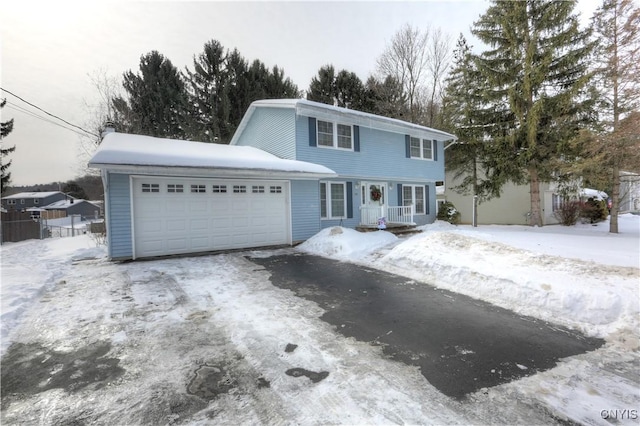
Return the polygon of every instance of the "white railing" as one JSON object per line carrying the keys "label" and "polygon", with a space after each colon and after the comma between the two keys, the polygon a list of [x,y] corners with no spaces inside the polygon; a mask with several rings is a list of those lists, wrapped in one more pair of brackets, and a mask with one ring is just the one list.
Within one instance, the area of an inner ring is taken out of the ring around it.
{"label": "white railing", "polygon": [[413,222],[414,209],[413,205],[407,206],[390,206],[382,205],[380,206],[372,207],[362,206],[360,207],[361,217],[360,221],[362,225],[377,226],[379,218],[385,218],[387,224],[398,224],[415,225],[414,220]]}
{"label": "white railing", "polygon": [[395,223],[411,225],[415,225],[413,220],[414,210],[414,204],[407,206],[391,206],[387,208],[387,223]]}

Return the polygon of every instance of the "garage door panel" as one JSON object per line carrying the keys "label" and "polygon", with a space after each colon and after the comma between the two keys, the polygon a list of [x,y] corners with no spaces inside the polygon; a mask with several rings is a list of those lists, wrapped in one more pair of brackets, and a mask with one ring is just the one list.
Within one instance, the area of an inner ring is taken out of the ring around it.
{"label": "garage door panel", "polygon": [[[287,186],[283,182],[255,181],[240,181],[212,179],[134,178],[134,233],[136,257],[163,255],[280,244],[287,244],[290,240]],[[146,182],[145,193],[142,186]]]}

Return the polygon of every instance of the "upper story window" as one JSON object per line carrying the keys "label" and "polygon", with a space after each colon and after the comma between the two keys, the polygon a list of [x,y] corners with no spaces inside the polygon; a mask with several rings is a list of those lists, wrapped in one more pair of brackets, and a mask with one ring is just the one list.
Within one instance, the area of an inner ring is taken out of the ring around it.
{"label": "upper story window", "polygon": [[433,141],[428,139],[422,139],[415,137],[410,137],[410,154],[411,158],[415,158],[429,160],[434,160],[433,151]]}
{"label": "upper story window", "polygon": [[38,198],[34,199],[34,204],[36,204],[36,205],[40,203],[40,199],[36,199]]}
{"label": "upper story window", "polygon": [[317,145],[320,146],[335,148],[349,150],[353,150],[353,127],[349,125],[319,120],[317,122]]}

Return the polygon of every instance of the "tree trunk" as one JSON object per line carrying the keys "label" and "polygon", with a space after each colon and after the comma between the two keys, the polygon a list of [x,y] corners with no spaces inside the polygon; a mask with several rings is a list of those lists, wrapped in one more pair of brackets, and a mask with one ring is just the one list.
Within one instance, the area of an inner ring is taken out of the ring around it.
{"label": "tree trunk", "polygon": [[620,201],[620,172],[619,167],[616,160],[616,163],[613,168],[613,174],[612,178],[613,184],[611,197],[612,201],[612,204],[610,212],[610,226],[609,233],[618,233],[618,216]]}
{"label": "tree trunk", "polygon": [[533,166],[529,166],[530,186],[530,202],[531,206],[530,217],[530,226],[543,226],[542,216],[541,212],[540,193],[540,185],[538,173],[537,169]]}

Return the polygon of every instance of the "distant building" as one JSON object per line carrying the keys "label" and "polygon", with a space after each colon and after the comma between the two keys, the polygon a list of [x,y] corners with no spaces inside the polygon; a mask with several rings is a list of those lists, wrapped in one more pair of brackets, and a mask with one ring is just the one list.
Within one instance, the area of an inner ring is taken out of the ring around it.
{"label": "distant building", "polygon": [[2,207],[8,211],[22,211],[31,208],[41,208],[58,201],[64,200],[70,197],[59,191],[53,191],[49,192],[23,192],[1,198]]}

